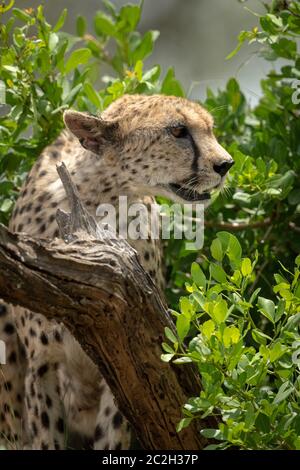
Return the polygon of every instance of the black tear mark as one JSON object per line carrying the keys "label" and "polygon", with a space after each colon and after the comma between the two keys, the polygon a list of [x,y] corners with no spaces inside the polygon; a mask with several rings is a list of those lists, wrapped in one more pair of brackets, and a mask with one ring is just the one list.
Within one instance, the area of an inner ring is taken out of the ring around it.
{"label": "black tear mark", "polygon": [[193,172],[193,173],[197,173],[199,169],[199,164],[198,166],[200,155],[201,157],[200,151],[191,135],[189,135],[189,138],[193,149],[194,155],[191,167]]}

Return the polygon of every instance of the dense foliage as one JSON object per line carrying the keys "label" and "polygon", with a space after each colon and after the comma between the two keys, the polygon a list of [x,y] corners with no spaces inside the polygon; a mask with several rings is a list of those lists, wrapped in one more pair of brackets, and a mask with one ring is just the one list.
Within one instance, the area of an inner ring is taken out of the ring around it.
{"label": "dense foliage", "polygon": [[[300,34],[300,1],[273,0],[263,16],[254,17],[254,22],[260,21],[251,31],[241,31],[237,48],[229,57],[236,53],[245,42],[257,43],[259,53],[275,65],[261,83],[261,98],[255,107],[251,108],[235,79],[230,79],[225,89],[214,93],[208,89],[205,104],[215,118],[217,137],[236,160],[225,191],[216,195],[206,217],[205,245],[201,252],[186,251],[185,241],[171,240],[166,248],[168,272],[168,296],[176,320],[177,336],[167,329],[163,360],[184,363],[194,362],[197,366],[204,389],[184,406],[184,419],[179,423],[178,431],[192,420],[213,414],[222,418],[218,430],[202,430],[205,435],[220,440],[219,449],[234,446],[247,449],[300,448],[299,391],[299,357],[300,283],[299,279],[300,225],[300,92],[300,57],[297,46]],[[144,62],[152,51],[158,32],[150,31],[142,35],[137,30],[141,12],[140,5],[126,5],[118,11],[112,3],[105,0],[103,9],[94,15],[94,32],[87,31],[86,20],[80,16],[76,22],[76,35],[65,34],[63,27],[67,12],[63,11],[53,27],[44,18],[43,8],[21,10],[14,7],[14,0],[0,5],[0,222],[7,223],[16,197],[25,176],[42,149],[58,135],[62,128],[62,111],[70,106],[92,113],[105,108],[110,102],[126,93],[160,93],[184,96],[184,91],[171,68],[163,78],[158,65],[148,70]]]}
{"label": "dense foliage", "polygon": [[[262,97],[254,109],[250,108],[236,81],[232,78],[228,83],[226,89],[215,94],[208,90],[206,104],[215,117],[217,134],[235,159],[227,192],[217,198],[211,208],[207,224],[205,248],[199,258],[202,270],[198,264],[192,264],[191,279],[186,285],[189,296],[180,298],[180,314],[175,312],[178,338],[167,330],[168,343],[163,345],[166,354],[162,356],[164,360],[178,363],[195,362],[204,388],[198,397],[193,397],[184,407],[185,418],[180,422],[178,429],[188,425],[192,419],[213,415],[221,416],[220,428],[202,430],[204,435],[222,441],[208,447],[225,449],[233,445],[245,449],[300,449],[299,395],[300,391],[299,361],[300,285],[299,277],[300,225],[300,141],[299,99],[300,56],[296,48],[300,33],[300,2],[275,2],[264,16],[259,17],[260,29],[256,26],[249,32],[241,32],[238,47],[230,56],[236,53],[245,41],[261,45],[260,53],[270,61],[285,59],[280,68],[274,62],[274,68],[262,82]],[[173,267],[173,276],[179,288],[183,285],[186,274],[178,269],[180,260]],[[238,232],[238,239],[220,228]]]}
{"label": "dense foliage", "polygon": [[228,232],[219,232],[210,245],[212,261],[202,262],[202,268],[196,263],[192,263],[191,280],[186,286],[189,296],[180,298],[180,313],[173,312],[176,319],[177,337],[166,327],[167,343],[163,344],[164,353],[161,359],[179,364],[195,363],[200,375],[203,388],[199,396],[191,398],[184,406],[183,411],[185,416],[178,425],[178,431],[189,425],[192,420],[207,416],[220,415],[222,419],[218,429],[202,429],[202,435],[219,440],[220,444],[209,445],[207,449],[225,449],[233,445],[243,449],[300,449],[300,430],[299,401],[300,379],[299,373],[300,359],[300,337],[299,332],[300,310],[300,254],[296,259],[296,266],[292,273],[284,269],[284,274],[275,273],[273,290],[277,297],[276,301],[260,296],[260,288],[251,290],[256,274],[257,255],[254,260],[242,256],[242,250],[237,238]]}

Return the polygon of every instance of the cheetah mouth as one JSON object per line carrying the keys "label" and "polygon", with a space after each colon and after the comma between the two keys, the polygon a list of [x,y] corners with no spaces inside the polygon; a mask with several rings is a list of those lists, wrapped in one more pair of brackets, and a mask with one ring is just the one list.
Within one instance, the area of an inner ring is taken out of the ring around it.
{"label": "cheetah mouth", "polygon": [[210,200],[211,197],[209,192],[205,191],[207,192],[200,193],[194,190],[187,188],[176,183],[171,183],[167,185],[167,188],[177,196],[181,198],[186,201],[191,202],[205,201]]}

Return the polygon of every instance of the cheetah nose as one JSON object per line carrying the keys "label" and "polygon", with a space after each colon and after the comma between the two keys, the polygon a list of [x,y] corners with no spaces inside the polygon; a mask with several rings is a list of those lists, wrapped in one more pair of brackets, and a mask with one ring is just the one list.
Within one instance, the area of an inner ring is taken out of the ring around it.
{"label": "cheetah nose", "polygon": [[226,160],[219,164],[214,164],[213,168],[215,172],[219,174],[221,176],[225,176],[226,174],[233,165],[234,164],[234,160],[230,159],[232,160]]}

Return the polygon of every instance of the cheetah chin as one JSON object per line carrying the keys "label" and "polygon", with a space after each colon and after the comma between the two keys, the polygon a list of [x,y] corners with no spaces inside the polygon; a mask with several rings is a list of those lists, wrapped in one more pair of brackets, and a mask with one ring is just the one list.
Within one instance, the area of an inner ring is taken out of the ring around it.
{"label": "cheetah chin", "polygon": [[211,198],[211,194],[207,191],[200,193],[195,190],[191,190],[191,189],[180,185],[180,184],[175,183],[171,183],[166,186],[166,189],[172,192],[177,196],[184,200],[184,201],[196,203],[195,202],[209,201]]}

